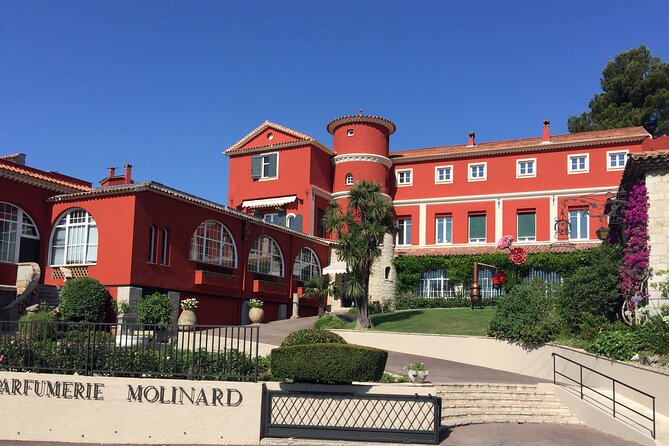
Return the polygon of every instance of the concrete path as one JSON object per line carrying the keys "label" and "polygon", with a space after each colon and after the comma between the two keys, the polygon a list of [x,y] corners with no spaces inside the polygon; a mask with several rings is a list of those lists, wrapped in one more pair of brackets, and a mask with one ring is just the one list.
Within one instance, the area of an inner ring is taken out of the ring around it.
{"label": "concrete path", "polygon": [[[414,362],[424,362],[429,370],[429,382],[438,383],[477,382],[521,384],[534,384],[547,381],[534,377],[466,364],[450,361],[420,356],[394,352],[390,351],[386,368],[387,372],[401,375],[405,374],[404,367]],[[317,317],[304,317],[306,318],[290,319],[262,324],[260,328],[260,343],[265,346],[259,350],[268,353],[273,347],[278,346],[287,335],[296,330],[313,327]]]}

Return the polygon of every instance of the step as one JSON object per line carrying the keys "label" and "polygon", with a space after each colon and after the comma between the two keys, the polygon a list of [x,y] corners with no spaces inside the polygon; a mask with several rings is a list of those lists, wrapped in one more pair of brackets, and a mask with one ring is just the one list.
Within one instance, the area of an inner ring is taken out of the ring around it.
{"label": "step", "polygon": [[474,383],[452,383],[450,384],[438,384],[434,386],[438,391],[445,390],[471,389],[492,390],[532,390],[537,391],[537,385],[521,384],[496,384]]}
{"label": "step", "polygon": [[491,404],[538,404],[551,404],[555,403],[559,405],[559,402],[554,398],[539,397],[533,398],[513,398],[501,396],[484,398],[476,395],[466,396],[458,395],[460,396],[442,396],[442,402],[450,404],[470,404],[474,403]]}
{"label": "step", "polygon": [[442,410],[455,409],[470,409],[475,408],[507,410],[523,410],[527,411],[534,410],[542,410],[546,411],[561,410],[567,410],[567,408],[557,401],[552,401],[545,404],[529,404],[518,402],[500,404],[492,402],[486,402],[454,403],[450,402],[446,403],[442,403]]}
{"label": "step", "polygon": [[584,424],[575,417],[560,417],[559,419],[555,417],[533,418],[501,418],[497,419],[489,417],[485,418],[473,417],[462,417],[458,418],[452,418],[442,419],[442,426],[448,427],[450,428],[460,426],[476,424],[501,423],[528,424],[539,424],[543,423],[550,424]]}
{"label": "step", "polygon": [[440,391],[436,392],[438,396],[446,397],[450,396],[450,397],[472,396],[476,396],[480,398],[484,398],[488,397],[492,398],[500,396],[519,398],[537,398],[539,397],[554,398],[554,393],[550,392],[524,391],[498,390],[486,390],[482,391],[464,390],[458,390],[450,391],[444,392]]}
{"label": "step", "polygon": [[442,410],[442,418],[461,417],[467,416],[486,417],[515,417],[519,416],[524,417],[561,417],[565,416],[570,417],[572,416],[568,409],[559,409],[552,411],[526,409],[510,410],[512,409],[468,408],[452,408],[454,409]]}

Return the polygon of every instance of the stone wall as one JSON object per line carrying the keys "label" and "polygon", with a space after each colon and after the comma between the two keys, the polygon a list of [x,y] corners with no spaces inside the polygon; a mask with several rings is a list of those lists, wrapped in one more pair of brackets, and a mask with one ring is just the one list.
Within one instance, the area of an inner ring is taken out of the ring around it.
{"label": "stone wall", "polygon": [[662,299],[661,293],[652,285],[669,278],[669,275],[658,276],[657,272],[663,270],[669,270],[669,170],[665,170],[646,173],[646,185],[648,192],[650,206],[648,223],[650,240],[650,266],[654,272],[649,282],[650,304],[653,312],[658,312],[662,304],[669,304],[669,300]]}
{"label": "stone wall", "polygon": [[384,242],[381,248],[382,253],[380,258],[373,264],[370,278],[369,301],[372,302],[376,301],[381,302],[389,301],[394,302],[397,280],[395,268],[393,264],[394,252],[394,237],[387,233],[384,238]]}

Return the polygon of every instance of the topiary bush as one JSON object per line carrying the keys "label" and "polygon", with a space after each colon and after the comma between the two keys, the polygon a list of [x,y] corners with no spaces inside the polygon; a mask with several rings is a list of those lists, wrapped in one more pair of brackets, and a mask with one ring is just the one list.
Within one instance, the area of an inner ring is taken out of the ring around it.
{"label": "topiary bush", "polygon": [[354,381],[373,382],[381,380],[388,356],[386,351],[363,346],[335,343],[328,344],[296,345],[274,349],[271,355],[271,369],[273,377],[283,380],[291,380],[295,382],[320,383],[350,383]]}
{"label": "topiary bush", "polygon": [[104,322],[107,308],[109,307],[112,299],[108,291],[100,282],[95,279],[87,277],[81,277],[68,280],[61,289],[59,297],[59,309],[62,320],[67,321],[85,321],[95,323]]}
{"label": "topiary bush", "polygon": [[137,306],[137,314],[139,323],[147,325],[164,325],[172,323],[172,304],[167,294],[161,293],[154,293],[142,297]]}
{"label": "topiary bush", "polygon": [[303,329],[290,333],[283,341],[280,347],[286,347],[298,345],[317,344],[325,344],[329,343],[348,344],[341,336],[326,330],[320,329]]}
{"label": "topiary bush", "polygon": [[339,329],[344,328],[345,322],[336,316],[330,314],[322,317],[317,320],[314,325],[314,329]]}
{"label": "topiary bush", "polygon": [[488,335],[503,339],[512,339],[535,344],[548,342],[557,336],[559,329],[554,309],[553,286],[544,283],[537,279],[527,284],[517,284],[504,298],[499,300],[497,310],[488,329]]}

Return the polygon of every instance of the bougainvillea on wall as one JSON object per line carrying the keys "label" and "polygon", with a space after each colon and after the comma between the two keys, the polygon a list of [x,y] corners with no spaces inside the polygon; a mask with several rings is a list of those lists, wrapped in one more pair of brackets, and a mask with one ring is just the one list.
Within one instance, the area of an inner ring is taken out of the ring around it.
{"label": "bougainvillea on wall", "polygon": [[649,272],[649,259],[650,247],[648,243],[648,211],[649,205],[646,186],[644,181],[640,180],[629,188],[627,203],[624,208],[623,219],[627,244],[623,252],[623,265],[620,272],[621,288],[625,296],[629,297],[639,293],[645,297],[647,296],[647,290],[641,289]]}

